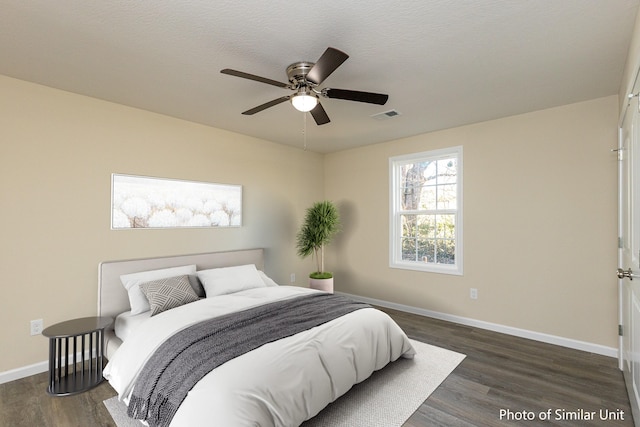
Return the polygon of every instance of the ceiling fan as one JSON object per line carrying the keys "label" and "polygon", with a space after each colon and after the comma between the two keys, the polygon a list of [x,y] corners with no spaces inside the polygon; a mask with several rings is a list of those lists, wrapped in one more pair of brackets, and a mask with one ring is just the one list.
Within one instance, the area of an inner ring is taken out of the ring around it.
{"label": "ceiling fan", "polygon": [[286,70],[289,83],[283,83],[278,81],[231,69],[222,69],[221,73],[256,81],[295,91],[293,94],[281,97],[268,102],[243,112],[244,115],[251,115],[289,100],[296,109],[303,112],[310,112],[318,126],[331,122],[329,118],[319,101],[319,97],[338,99],[383,105],[388,101],[388,95],[383,94],[342,89],[324,88],[318,88],[328,76],[334,72],[349,56],[345,53],[329,46],[316,63],[302,61],[289,65]]}

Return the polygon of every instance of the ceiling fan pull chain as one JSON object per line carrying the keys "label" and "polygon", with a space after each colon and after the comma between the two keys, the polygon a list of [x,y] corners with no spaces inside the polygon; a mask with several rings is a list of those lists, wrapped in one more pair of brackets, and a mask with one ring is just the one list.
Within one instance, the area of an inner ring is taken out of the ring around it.
{"label": "ceiling fan pull chain", "polygon": [[305,113],[303,113],[303,143],[304,151],[308,150],[307,149],[307,114]]}

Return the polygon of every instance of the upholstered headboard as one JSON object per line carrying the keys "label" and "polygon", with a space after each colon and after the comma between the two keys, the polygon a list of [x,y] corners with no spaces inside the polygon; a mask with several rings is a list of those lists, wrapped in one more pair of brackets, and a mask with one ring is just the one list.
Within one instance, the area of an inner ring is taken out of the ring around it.
{"label": "upholstered headboard", "polygon": [[103,262],[99,264],[98,303],[98,316],[109,316],[115,318],[118,314],[130,310],[128,295],[120,280],[121,275],[131,273],[187,265],[195,264],[198,270],[248,264],[255,264],[259,270],[264,270],[264,249],[250,249],[244,250],[206,253],[128,260]]}
{"label": "upholstered headboard", "polygon": [[[195,264],[198,270],[249,264],[254,264],[258,270],[264,270],[264,249],[248,249],[235,251],[217,252],[128,260],[103,262],[99,264],[98,299],[98,316],[104,316],[115,317],[119,314],[130,310],[128,294],[121,282],[120,276],[124,274]],[[120,346],[122,342],[115,334],[112,325],[105,333],[106,358],[110,359]]]}

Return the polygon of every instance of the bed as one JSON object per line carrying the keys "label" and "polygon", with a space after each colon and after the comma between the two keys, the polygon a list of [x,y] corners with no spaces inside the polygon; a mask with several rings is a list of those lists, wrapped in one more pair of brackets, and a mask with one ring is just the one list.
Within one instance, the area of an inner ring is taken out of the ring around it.
{"label": "bed", "polygon": [[[264,251],[260,249],[245,250],[131,260],[103,262],[99,267],[98,314],[115,318],[114,327],[105,332],[107,364],[104,375],[128,407],[130,416],[143,420],[152,426],[297,426],[316,415],[326,406],[377,370],[400,357],[412,358],[415,353],[406,335],[388,315],[365,304],[352,301],[342,296],[300,287],[278,285],[264,273]],[[199,297],[174,307],[172,299],[153,292],[168,288],[189,294],[194,293]],[[144,290],[147,301],[139,300],[138,290]]]}

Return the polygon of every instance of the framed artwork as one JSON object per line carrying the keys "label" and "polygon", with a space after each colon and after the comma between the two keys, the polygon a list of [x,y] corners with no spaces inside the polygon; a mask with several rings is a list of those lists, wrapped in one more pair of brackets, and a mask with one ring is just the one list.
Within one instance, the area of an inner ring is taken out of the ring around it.
{"label": "framed artwork", "polygon": [[119,174],[112,174],[111,199],[112,210],[111,229],[154,228],[233,227],[240,227],[242,215],[242,185],[221,184]]}

